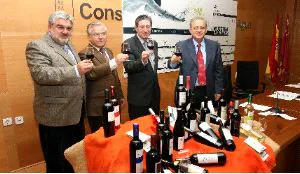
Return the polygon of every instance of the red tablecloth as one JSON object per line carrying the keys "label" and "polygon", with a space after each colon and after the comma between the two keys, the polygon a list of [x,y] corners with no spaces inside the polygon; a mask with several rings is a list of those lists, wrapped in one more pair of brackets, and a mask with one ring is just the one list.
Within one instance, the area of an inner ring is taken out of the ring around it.
{"label": "red tablecloth", "polygon": [[[149,135],[155,132],[155,124],[154,117],[150,116],[145,116],[140,118],[124,123],[114,136],[107,138],[104,137],[104,133],[102,128],[92,134],[87,135],[84,140],[86,157],[87,158],[88,172],[130,172],[129,151],[129,145],[131,138],[125,134],[127,131],[132,130],[132,123],[139,123],[140,127],[140,131]],[[224,166],[203,166],[210,172],[271,172],[271,170],[275,165],[275,155],[271,148],[267,145],[267,153],[271,156],[264,162],[259,155],[254,150],[244,143],[244,138],[240,138],[234,137],[234,141],[236,145],[236,150],[232,152],[217,149],[197,142],[193,139],[187,141],[184,146],[187,152],[179,155],[177,151],[173,151],[173,159],[184,156],[188,156],[194,153],[222,152],[226,153],[227,161]],[[146,171],[146,154],[144,151],[144,171]]]}

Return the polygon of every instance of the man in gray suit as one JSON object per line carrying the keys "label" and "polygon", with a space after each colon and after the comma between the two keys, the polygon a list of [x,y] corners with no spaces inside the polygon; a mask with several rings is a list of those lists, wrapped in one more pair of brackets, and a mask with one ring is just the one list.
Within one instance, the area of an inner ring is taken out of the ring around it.
{"label": "man in gray suit", "polygon": [[83,120],[85,101],[85,79],[84,74],[93,69],[93,63],[89,60],[80,61],[76,51],[69,41],[70,39],[73,27],[73,17],[62,11],[57,11],[50,16],[48,22],[48,33],[43,36],[40,40],[33,41],[28,44],[26,50],[26,56],[28,65],[34,84],[35,93],[34,106],[35,117],[39,125],[40,140],[46,164],[47,172],[74,172],[72,167],[64,157],[64,150],[84,138],[84,129]]}
{"label": "man in gray suit", "polygon": [[219,100],[221,96],[221,92],[223,88],[223,67],[220,48],[220,45],[215,41],[205,38],[204,37],[207,32],[207,22],[204,18],[196,17],[190,20],[190,26],[189,30],[193,38],[191,38],[181,41],[176,44],[181,47],[182,56],[178,56],[174,55],[170,59],[168,64],[170,68],[176,68],[180,67],[180,74],[183,74],[185,80],[185,76],[191,76],[190,85],[193,90],[195,97],[196,102],[201,102],[206,95],[210,100],[215,101]]}
{"label": "man in gray suit", "polygon": [[151,34],[152,20],[149,16],[145,15],[141,15],[136,18],[135,23],[135,29],[137,33],[136,35],[124,41],[124,43],[128,43],[130,47],[129,61],[124,61],[124,67],[128,74],[128,106],[129,116],[131,120],[141,116],[148,115],[149,113],[148,109],[151,108],[158,114],[160,106],[160,90],[157,73],[158,63],[158,51],[157,42],[154,42],[154,46],[153,50],[149,50],[147,44],[150,34]]}

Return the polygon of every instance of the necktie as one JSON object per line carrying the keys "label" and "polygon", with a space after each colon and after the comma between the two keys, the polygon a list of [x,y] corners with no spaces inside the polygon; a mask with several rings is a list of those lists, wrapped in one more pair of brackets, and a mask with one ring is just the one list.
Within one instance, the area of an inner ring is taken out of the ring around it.
{"label": "necktie", "polygon": [[63,48],[65,51],[69,56],[76,65],[77,63],[77,62],[73,54],[69,48],[69,47],[67,44],[63,46]]}
{"label": "necktie", "polygon": [[202,52],[201,51],[201,44],[199,44],[197,45],[198,49],[197,54],[198,70],[198,82],[200,86],[202,86],[206,85],[206,74],[204,61]]}
{"label": "necktie", "polygon": [[105,50],[105,48],[101,48],[100,51],[104,58],[108,61],[110,60],[110,59],[107,54]]}

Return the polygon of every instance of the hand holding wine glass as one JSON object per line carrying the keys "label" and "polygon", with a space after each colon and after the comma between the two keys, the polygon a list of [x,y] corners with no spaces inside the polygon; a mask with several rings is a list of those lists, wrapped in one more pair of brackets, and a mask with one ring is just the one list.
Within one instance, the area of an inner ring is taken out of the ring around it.
{"label": "hand holding wine glass", "polygon": [[178,45],[176,45],[173,52],[176,56],[180,56],[181,57],[182,56],[181,47]]}
{"label": "hand holding wine glass", "polygon": [[182,63],[182,56],[181,47],[178,45],[177,44],[174,48],[173,52],[174,54],[171,58],[171,63],[175,64],[179,64]]}
{"label": "hand holding wine glass", "polygon": [[86,59],[91,60],[94,58],[94,48],[90,46],[89,45],[86,49],[85,55]]}

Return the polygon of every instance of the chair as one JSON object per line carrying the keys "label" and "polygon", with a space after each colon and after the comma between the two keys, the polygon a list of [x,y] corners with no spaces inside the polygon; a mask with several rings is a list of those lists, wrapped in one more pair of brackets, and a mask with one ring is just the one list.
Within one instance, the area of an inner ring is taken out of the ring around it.
{"label": "chair", "polygon": [[260,83],[263,87],[259,88],[259,66],[258,61],[238,61],[237,64],[237,72],[236,81],[233,88],[233,98],[238,99],[240,99],[247,98],[250,93],[253,95],[260,94],[258,93],[263,93],[265,90],[266,84],[264,83]]}

